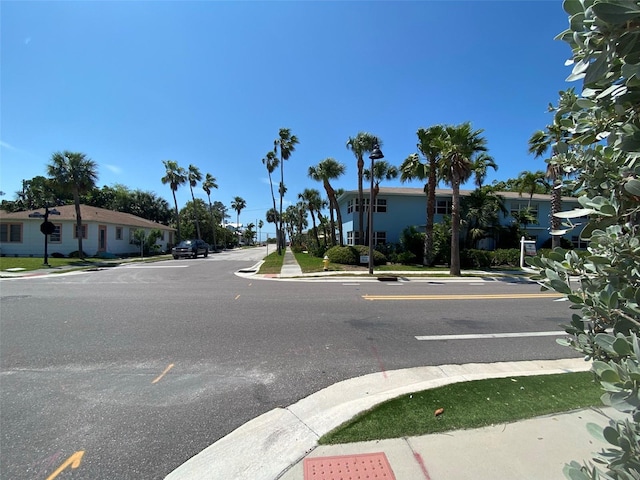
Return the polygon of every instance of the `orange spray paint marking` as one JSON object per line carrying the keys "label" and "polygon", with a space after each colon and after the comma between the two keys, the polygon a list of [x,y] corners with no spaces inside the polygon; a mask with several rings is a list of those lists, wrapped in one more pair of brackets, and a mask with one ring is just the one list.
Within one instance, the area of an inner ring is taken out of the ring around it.
{"label": "orange spray paint marking", "polygon": [[81,460],[84,454],[84,451],[78,451],[72,455],[56,470],[45,480],[52,480],[54,479],[69,466],[73,469],[80,467]]}

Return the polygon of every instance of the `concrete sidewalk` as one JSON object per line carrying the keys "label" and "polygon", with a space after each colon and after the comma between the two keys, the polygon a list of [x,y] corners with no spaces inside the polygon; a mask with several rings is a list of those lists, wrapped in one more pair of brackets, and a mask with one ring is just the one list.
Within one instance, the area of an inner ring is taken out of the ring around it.
{"label": "concrete sidewalk", "polygon": [[[335,384],[305,398],[288,407],[275,409],[260,416],[242,426],[192,458],[167,476],[167,480],[225,479],[242,480],[322,480],[349,478],[368,478],[364,476],[329,475],[329,464],[341,466],[352,460],[352,468],[359,460],[368,462],[369,473],[382,474],[378,478],[402,480],[425,480],[563,479],[562,469],[565,463],[589,459],[601,446],[587,433],[586,424],[592,422],[602,425],[608,423],[607,416],[617,413],[609,409],[589,409],[474,430],[459,431],[409,438],[319,447],[317,441],[321,436],[363,411],[393,397],[452,383],[488,378],[587,371],[591,364],[575,358],[558,360],[434,366],[414,368],[367,375]],[[384,461],[389,470],[383,473]],[[330,458],[346,456],[351,458]]]}

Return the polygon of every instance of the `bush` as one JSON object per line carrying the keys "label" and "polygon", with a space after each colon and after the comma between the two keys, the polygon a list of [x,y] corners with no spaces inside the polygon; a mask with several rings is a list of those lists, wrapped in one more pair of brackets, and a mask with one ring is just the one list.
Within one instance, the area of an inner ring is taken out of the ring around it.
{"label": "bush", "polygon": [[416,256],[411,252],[407,251],[396,255],[396,262],[404,265],[415,264],[416,262]]}
{"label": "bush", "polygon": [[357,250],[352,246],[335,246],[326,251],[326,253],[331,263],[343,264],[352,265],[357,265],[359,262],[359,254]]}
{"label": "bush", "polygon": [[469,249],[465,249],[460,252],[460,260],[462,268],[490,268],[493,258],[492,252],[485,250]]}
{"label": "bush", "polygon": [[[387,263],[387,259],[385,255],[380,251],[374,248],[373,255],[374,265],[383,265]],[[357,245],[354,247],[358,253],[358,264],[359,262],[359,257],[363,255],[369,255],[369,250],[368,246],[362,245]]]}
{"label": "bush", "polygon": [[53,258],[65,258],[65,255],[61,253],[57,252],[55,252],[50,255]]}
{"label": "bush", "polygon": [[493,252],[492,266],[511,266],[515,267],[519,266],[520,258],[520,249],[498,249]]}
{"label": "bush", "polygon": [[[71,258],[81,258],[79,254],[79,251],[73,251],[68,255],[70,259]],[[88,256],[87,254],[83,252],[82,258],[87,258]]]}
{"label": "bush", "polygon": [[413,253],[414,258],[422,260],[424,250],[425,234],[419,232],[415,226],[409,226],[402,231],[400,239],[405,251]]}
{"label": "bush", "polygon": [[310,255],[321,258],[323,258],[327,250],[327,247],[323,245],[318,245],[314,243],[308,247],[308,251]]}
{"label": "bush", "polygon": [[[359,265],[361,255],[368,255],[369,251],[367,246],[360,245],[356,246],[335,246],[326,251],[326,255],[328,256],[331,263],[351,265]],[[387,259],[385,255],[375,249],[373,254],[374,265],[379,265],[386,264]]]}

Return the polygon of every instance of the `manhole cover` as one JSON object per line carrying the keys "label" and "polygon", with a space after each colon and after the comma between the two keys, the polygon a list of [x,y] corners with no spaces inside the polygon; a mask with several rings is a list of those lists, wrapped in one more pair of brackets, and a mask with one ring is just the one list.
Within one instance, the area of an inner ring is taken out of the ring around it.
{"label": "manhole cover", "polygon": [[375,479],[396,480],[384,453],[372,453],[370,454],[364,454],[340,456],[305,458],[304,463],[304,480],[344,480]]}

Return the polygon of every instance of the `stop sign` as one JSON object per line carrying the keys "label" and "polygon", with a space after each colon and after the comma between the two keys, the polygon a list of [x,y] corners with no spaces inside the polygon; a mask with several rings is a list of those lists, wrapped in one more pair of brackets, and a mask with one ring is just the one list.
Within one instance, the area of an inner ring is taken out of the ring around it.
{"label": "stop sign", "polygon": [[49,235],[55,232],[56,227],[55,226],[52,222],[46,221],[40,225],[40,231],[45,235]]}

